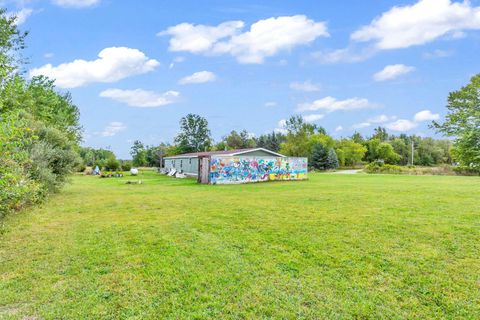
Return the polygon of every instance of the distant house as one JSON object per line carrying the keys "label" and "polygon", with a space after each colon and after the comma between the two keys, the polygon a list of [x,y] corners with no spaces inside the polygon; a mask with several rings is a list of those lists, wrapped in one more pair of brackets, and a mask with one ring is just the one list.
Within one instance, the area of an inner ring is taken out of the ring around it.
{"label": "distant house", "polygon": [[299,158],[287,157],[281,154],[262,148],[252,148],[248,149],[242,149],[222,151],[203,152],[183,154],[164,158],[164,168],[168,171],[176,170],[189,176],[197,177],[198,182],[206,184],[232,184],[241,183],[260,182],[272,180],[302,180],[307,178],[307,170],[308,162],[307,158]]}

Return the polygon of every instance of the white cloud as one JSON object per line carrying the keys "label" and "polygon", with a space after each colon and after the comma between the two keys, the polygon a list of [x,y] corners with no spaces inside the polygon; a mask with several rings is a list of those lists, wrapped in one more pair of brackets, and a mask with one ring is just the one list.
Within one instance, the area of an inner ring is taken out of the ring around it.
{"label": "white cloud", "polygon": [[373,41],[376,48],[381,49],[392,49],[405,48],[416,45],[421,45],[435,40],[444,36],[451,36],[456,37],[463,34],[463,30],[476,29],[480,29],[480,7],[472,7],[470,1],[458,2],[453,2],[449,0],[421,0],[412,5],[402,6],[396,6],[385,12],[381,16],[376,18],[368,25],[363,27],[356,31],[351,35],[351,39],[358,42],[368,42]]}
{"label": "white cloud", "polygon": [[163,36],[168,35],[172,36],[169,42],[169,50],[174,52],[185,51],[197,54],[211,51],[216,42],[224,38],[232,36],[237,33],[243,28],[244,24],[242,21],[228,21],[217,26],[195,25],[188,23],[183,23],[170,27],[166,30],[158,33],[157,36]]}
{"label": "white cloud", "polygon": [[367,122],[372,123],[384,123],[390,121],[392,121],[396,119],[396,116],[389,116],[382,114],[368,119]]}
{"label": "white cloud", "polygon": [[150,59],[142,52],[136,49],[124,47],[110,47],[102,50],[98,55],[98,59],[90,61],[80,59],[54,66],[47,64],[41,67],[30,70],[29,77],[44,75],[52,79],[56,79],[56,85],[62,88],[73,88],[78,87],[95,82],[111,83],[131,76],[147,73],[153,71],[159,64],[158,60]]}
{"label": "white cloud", "polygon": [[301,91],[310,92],[314,92],[319,91],[321,87],[320,84],[314,83],[313,83],[309,80],[308,80],[304,82],[293,82],[290,84],[290,88],[294,90]]}
{"label": "white cloud", "polygon": [[335,128],[335,132],[339,132],[343,130],[343,127],[342,126],[338,126]]}
{"label": "white cloud", "polygon": [[271,101],[267,102],[265,104],[266,107],[275,107],[277,106],[277,102]]}
{"label": "white cloud", "polygon": [[419,112],[417,112],[414,116],[414,121],[417,122],[421,122],[428,121],[437,120],[441,117],[440,116],[439,114],[434,114],[429,110],[423,110]]}
{"label": "white cloud", "polygon": [[25,23],[28,18],[29,17],[34,13],[33,9],[29,8],[24,8],[19,11],[11,14],[10,16],[16,16],[16,20],[15,22],[17,26],[19,26]]}
{"label": "white cloud", "polygon": [[327,112],[332,112],[342,110],[350,110],[370,108],[375,107],[366,99],[354,97],[354,98],[343,100],[338,100],[329,96],[322,99],[316,100],[310,103],[306,103],[298,105],[297,111],[311,111],[324,110]]}
{"label": "white cloud", "polygon": [[411,66],[407,66],[403,64],[396,64],[394,65],[388,65],[383,69],[379,72],[375,73],[373,77],[375,81],[381,81],[392,80],[402,75],[404,75],[414,71],[416,69],[415,68]]}
{"label": "white cloud", "polygon": [[409,120],[404,119],[400,119],[393,122],[385,124],[385,127],[390,130],[403,132],[408,131],[416,127],[417,127],[417,123],[414,122]]}
{"label": "white cloud", "polygon": [[196,72],[179,80],[179,84],[185,85],[186,84],[197,84],[201,83],[212,82],[216,80],[216,76],[213,72],[207,71],[199,71],[201,72]]}
{"label": "white cloud", "polygon": [[239,63],[263,63],[266,57],[275,56],[278,52],[290,50],[299,45],[306,45],[312,42],[317,38],[329,36],[325,22],[316,22],[303,15],[273,17],[253,23],[248,31],[240,33],[245,24],[241,21],[233,21],[225,22],[217,26],[195,25],[184,23],[171,27],[159,33],[160,36],[171,35],[169,51],[186,51],[197,54],[229,54],[236,58]]}
{"label": "white cloud", "polygon": [[97,133],[95,133],[104,137],[110,137],[114,136],[118,133],[123,131],[127,129],[127,126],[125,125],[121,122],[110,122],[105,128],[102,132]]}
{"label": "white cloud", "polygon": [[309,115],[304,115],[303,118],[306,122],[314,122],[319,120],[325,117],[324,116],[323,114],[311,114]]}
{"label": "white cloud", "polygon": [[361,123],[355,124],[351,127],[354,129],[359,129],[368,127],[372,124],[368,122],[363,122]]}
{"label": "white cloud", "polygon": [[163,106],[174,103],[179,96],[179,92],[173,91],[168,91],[164,93],[159,93],[140,89],[130,90],[112,89],[108,89],[101,92],[99,97],[109,98],[119,102],[124,103],[128,105],[133,107],[148,108],[158,107]]}
{"label": "white cloud", "polygon": [[100,0],[52,0],[52,3],[59,6],[64,7],[79,8],[90,7],[100,3]]}
{"label": "white cloud", "polygon": [[49,52],[50,53],[45,53],[44,56],[45,59],[49,59],[54,57],[54,54]]}

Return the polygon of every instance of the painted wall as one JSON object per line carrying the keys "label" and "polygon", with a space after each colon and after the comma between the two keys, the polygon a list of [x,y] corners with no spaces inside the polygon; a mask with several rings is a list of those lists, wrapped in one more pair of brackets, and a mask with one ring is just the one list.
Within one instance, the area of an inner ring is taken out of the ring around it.
{"label": "painted wall", "polygon": [[189,157],[183,157],[181,158],[169,159],[165,159],[164,162],[164,167],[170,170],[170,169],[175,168],[177,171],[185,173],[189,175],[197,175],[198,173],[198,159],[197,157],[191,158],[193,157],[187,158]]}
{"label": "painted wall", "polygon": [[277,180],[302,180],[307,179],[308,162],[307,158],[285,158],[263,157],[213,157],[212,155],[210,165],[210,184],[232,184],[258,182]]}

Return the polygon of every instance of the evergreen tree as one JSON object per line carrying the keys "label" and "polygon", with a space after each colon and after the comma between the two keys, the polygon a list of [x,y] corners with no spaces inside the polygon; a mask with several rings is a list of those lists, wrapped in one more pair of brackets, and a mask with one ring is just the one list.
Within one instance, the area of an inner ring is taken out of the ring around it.
{"label": "evergreen tree", "polygon": [[319,170],[323,170],[327,169],[328,157],[328,150],[324,145],[320,143],[317,143],[313,146],[312,151],[312,155],[311,159],[312,165],[315,169]]}
{"label": "evergreen tree", "polygon": [[332,148],[331,147],[328,151],[326,162],[326,169],[336,169],[339,167],[339,163],[337,155],[334,149]]}

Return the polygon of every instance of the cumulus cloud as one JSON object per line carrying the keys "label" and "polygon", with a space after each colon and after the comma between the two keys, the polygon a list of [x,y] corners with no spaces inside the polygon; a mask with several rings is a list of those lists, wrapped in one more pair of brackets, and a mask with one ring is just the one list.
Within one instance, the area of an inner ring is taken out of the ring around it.
{"label": "cumulus cloud", "polygon": [[329,96],[322,99],[316,100],[310,103],[304,103],[298,105],[297,110],[301,112],[304,111],[311,111],[324,110],[327,112],[332,112],[342,110],[350,110],[370,108],[374,107],[367,99],[354,97],[350,99],[342,100],[338,100],[335,98]]}
{"label": "cumulus cloud", "polygon": [[290,88],[294,90],[308,92],[315,92],[320,90],[321,88],[320,84],[314,83],[309,80],[302,82],[294,82],[290,83]]}
{"label": "cumulus cloud", "polygon": [[414,121],[419,122],[429,121],[438,120],[440,119],[440,116],[441,115],[432,113],[430,110],[423,110],[419,112],[417,112],[414,116]]}
{"label": "cumulus cloud", "polygon": [[98,55],[98,59],[89,61],[80,59],[54,66],[51,64],[47,64],[41,67],[32,69],[29,73],[30,77],[43,75],[56,80],[56,85],[62,88],[73,88],[78,87],[95,82],[110,83],[135,75],[143,74],[153,71],[159,64],[158,60],[150,59],[142,52],[136,49],[124,47],[110,47],[102,50]]}
{"label": "cumulus cloud", "polygon": [[288,51],[297,46],[309,44],[319,37],[328,37],[326,22],[316,22],[303,15],[273,17],[253,23],[248,31],[240,32],[244,25],[243,21],[229,21],[216,26],[196,25],[184,23],[171,27],[159,33],[158,36],[170,35],[169,51],[186,51],[197,54],[229,54],[236,58],[238,62],[259,64],[264,62],[265,58],[275,55],[281,51]]}
{"label": "cumulus cloud", "polygon": [[159,93],[152,91],[148,91],[140,89],[130,90],[112,89],[108,89],[101,92],[100,97],[108,98],[128,105],[134,107],[146,108],[150,108],[159,107],[174,103],[180,95],[179,92],[173,91],[168,91],[164,93]]}
{"label": "cumulus cloud", "polygon": [[212,82],[216,80],[216,76],[213,72],[207,71],[199,71],[201,72],[196,72],[179,80],[179,84],[185,85],[186,84],[197,84],[201,83]]}
{"label": "cumulus cloud", "polygon": [[406,48],[411,46],[420,45],[431,42],[443,36],[449,36],[458,37],[458,35],[463,35],[464,30],[480,29],[480,7],[473,7],[469,1],[459,2],[453,2],[449,0],[421,0],[412,5],[400,6],[396,6],[385,12],[381,16],[374,19],[369,25],[361,27],[351,35],[351,39],[358,42],[372,42],[377,49],[391,49]]}
{"label": "cumulus cloud", "polygon": [[378,72],[374,74],[373,79],[378,82],[383,81],[392,80],[399,77],[399,76],[407,74],[412,72],[416,69],[415,68],[411,66],[407,66],[403,64],[397,64],[393,65],[387,65],[385,68]]}
{"label": "cumulus cloud", "polygon": [[196,25],[188,23],[183,23],[170,27],[166,30],[158,33],[157,36],[171,36],[169,43],[169,50],[174,52],[185,51],[197,54],[211,51],[215,43],[224,38],[232,36],[240,31],[244,27],[244,23],[241,21],[229,21],[219,24],[218,26]]}
{"label": "cumulus cloud", "polygon": [[311,114],[309,115],[304,115],[303,118],[306,122],[314,122],[319,120],[325,117],[324,116],[323,114]]}
{"label": "cumulus cloud", "polygon": [[63,7],[78,8],[90,7],[100,3],[100,0],[52,0],[52,3],[59,6]]}
{"label": "cumulus cloud", "polygon": [[335,128],[335,132],[339,132],[343,130],[343,127],[342,126],[338,126]]}
{"label": "cumulus cloud", "polygon": [[408,131],[418,126],[419,125],[415,122],[410,120],[403,119],[399,119],[399,120],[385,124],[385,128],[395,131],[403,132]]}
{"label": "cumulus cloud", "polygon": [[95,134],[102,136],[103,137],[110,137],[114,136],[120,132],[121,132],[127,129],[127,126],[121,122],[110,122],[105,128],[102,132],[99,132]]}

